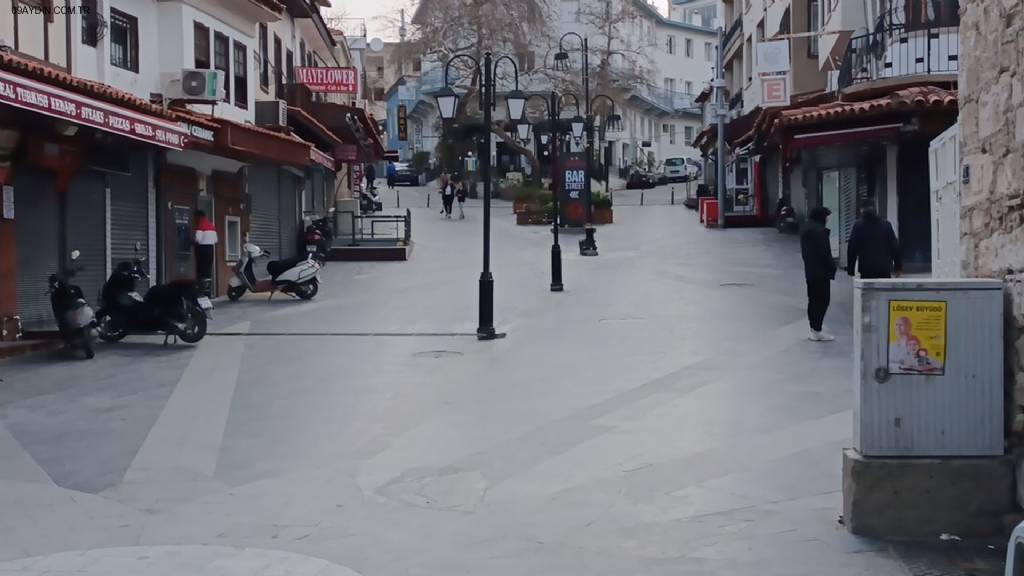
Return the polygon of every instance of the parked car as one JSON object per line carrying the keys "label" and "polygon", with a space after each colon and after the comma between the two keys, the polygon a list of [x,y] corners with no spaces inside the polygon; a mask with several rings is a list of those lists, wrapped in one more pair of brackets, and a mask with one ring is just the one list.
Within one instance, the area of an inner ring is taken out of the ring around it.
{"label": "parked car", "polygon": [[647,189],[654,188],[657,182],[657,178],[653,173],[638,171],[633,171],[627,180],[626,189]]}
{"label": "parked car", "polygon": [[685,182],[697,179],[700,177],[701,168],[699,162],[690,158],[677,157],[666,159],[664,165],[664,175],[669,182]]}
{"label": "parked car", "polygon": [[394,179],[396,184],[419,185],[419,174],[409,163],[395,163],[395,175]]}

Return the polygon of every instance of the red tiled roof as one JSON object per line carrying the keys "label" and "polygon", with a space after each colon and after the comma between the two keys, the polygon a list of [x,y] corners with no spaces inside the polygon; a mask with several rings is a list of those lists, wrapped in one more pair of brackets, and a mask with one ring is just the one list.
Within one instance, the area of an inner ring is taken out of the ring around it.
{"label": "red tiled roof", "polygon": [[63,71],[38,62],[7,53],[0,53],[0,68],[41,82],[66,89],[110,103],[167,119],[174,119],[173,114],[149,102],[128,92],[117,89],[105,84],[74,76]]}
{"label": "red tiled roof", "polygon": [[911,111],[955,108],[959,105],[957,92],[932,86],[917,86],[899,90],[880,98],[858,102],[835,102],[791,110],[781,111],[774,126],[792,126],[812,124],[861,116],[875,115],[888,112]]}
{"label": "red tiled roof", "polygon": [[221,126],[211,116],[204,116],[190,111],[177,108],[172,108],[171,111],[175,118],[180,121],[184,121],[192,123],[211,129],[216,129]]}

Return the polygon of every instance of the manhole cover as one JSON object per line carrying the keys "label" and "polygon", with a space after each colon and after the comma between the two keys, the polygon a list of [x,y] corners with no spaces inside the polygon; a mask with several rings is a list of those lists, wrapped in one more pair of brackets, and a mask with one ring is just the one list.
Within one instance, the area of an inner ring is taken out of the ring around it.
{"label": "manhole cover", "polygon": [[430,351],[424,351],[413,354],[414,357],[419,358],[427,358],[436,359],[463,356],[463,353],[457,351],[439,350],[432,350]]}

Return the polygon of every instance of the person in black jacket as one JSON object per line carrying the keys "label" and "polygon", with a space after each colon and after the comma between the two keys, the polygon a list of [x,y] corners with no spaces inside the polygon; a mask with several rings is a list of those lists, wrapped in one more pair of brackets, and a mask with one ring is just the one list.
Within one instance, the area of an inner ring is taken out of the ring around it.
{"label": "person in black jacket", "polygon": [[830,283],[835,278],[836,265],[832,255],[829,230],[826,226],[828,217],[832,212],[823,206],[812,209],[800,234],[801,250],[804,264],[808,298],[807,313],[811,331],[809,340],[821,342],[833,341],[834,337],[822,332],[824,318],[830,303]]}
{"label": "person in black jacket", "polygon": [[868,279],[890,278],[895,273],[898,277],[902,270],[902,262],[899,244],[891,224],[879,216],[872,200],[865,200],[861,205],[861,218],[855,223],[849,240],[847,256],[847,271],[850,276],[856,276],[858,261],[861,278]]}

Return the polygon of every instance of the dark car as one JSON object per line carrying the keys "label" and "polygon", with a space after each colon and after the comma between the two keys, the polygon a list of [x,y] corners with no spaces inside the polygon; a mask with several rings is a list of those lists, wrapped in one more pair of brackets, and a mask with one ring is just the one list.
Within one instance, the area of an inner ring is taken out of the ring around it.
{"label": "dark car", "polygon": [[394,180],[396,184],[419,185],[419,173],[408,164],[406,163],[396,163]]}
{"label": "dark car", "polygon": [[627,180],[626,189],[648,189],[656,187],[657,182],[657,177],[650,173],[638,171],[634,171]]}

